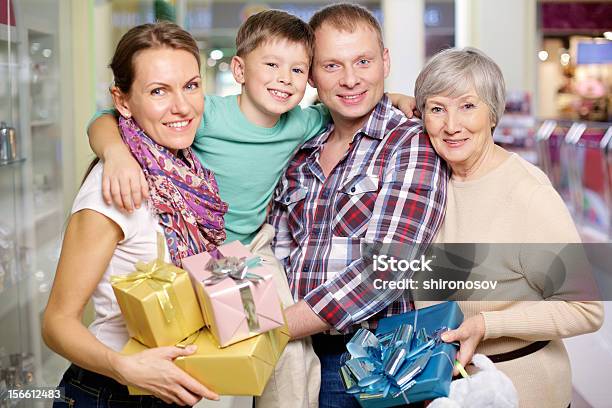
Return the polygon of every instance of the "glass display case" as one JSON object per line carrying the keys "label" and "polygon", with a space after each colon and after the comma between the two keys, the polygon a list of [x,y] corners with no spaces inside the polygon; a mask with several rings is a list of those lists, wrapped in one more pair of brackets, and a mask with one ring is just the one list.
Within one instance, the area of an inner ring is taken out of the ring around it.
{"label": "glass display case", "polygon": [[32,0],[9,1],[0,0],[0,29],[0,196],[0,307],[0,407],[37,405],[31,401],[7,400],[5,390],[32,386],[55,386],[68,363],[49,351],[42,342],[40,332],[41,319],[55,271],[66,215],[66,209],[63,200],[63,177],[62,142],[68,139],[59,113],[65,108],[61,103],[59,44],[59,0],[36,1]]}

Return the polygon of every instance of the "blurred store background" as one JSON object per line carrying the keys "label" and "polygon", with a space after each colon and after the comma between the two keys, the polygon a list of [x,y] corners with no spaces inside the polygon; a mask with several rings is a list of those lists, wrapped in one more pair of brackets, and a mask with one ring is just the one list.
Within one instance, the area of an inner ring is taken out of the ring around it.
{"label": "blurred store background", "polygon": [[[108,89],[112,79],[108,65],[118,39],[132,26],[164,17],[178,22],[195,36],[201,49],[206,92],[223,95],[239,92],[229,70],[237,27],[251,14],[267,8],[280,8],[307,20],[319,8],[331,2],[302,0],[235,1],[193,0],[0,0],[0,283],[0,408],[32,405],[31,401],[3,401],[3,390],[31,385],[55,386],[68,363],[47,349],[40,339],[40,321],[54,275],[62,237],[70,206],[92,155],[84,130],[94,111],[110,105]],[[498,62],[504,72],[508,90],[507,112],[494,134],[495,139],[544,169],[566,201],[587,242],[612,242],[612,1],[484,0],[355,0],[372,11],[383,26],[386,46],[391,49],[392,71],[386,84],[389,90],[411,94],[417,74],[429,56],[448,46],[477,46]],[[609,371],[612,365],[612,305],[606,302],[607,320],[599,332],[567,341],[573,368],[575,397],[571,407],[610,407],[612,395],[609,384]],[[225,398],[219,406],[250,407],[248,399]],[[311,88],[302,104],[310,104],[317,96]],[[601,281],[602,290],[612,293],[612,281]]]}

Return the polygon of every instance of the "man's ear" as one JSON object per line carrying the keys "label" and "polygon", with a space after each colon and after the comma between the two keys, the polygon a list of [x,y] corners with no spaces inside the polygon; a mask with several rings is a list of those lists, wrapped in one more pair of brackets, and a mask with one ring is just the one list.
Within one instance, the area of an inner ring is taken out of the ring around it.
{"label": "man's ear", "polygon": [[383,60],[384,76],[386,79],[390,72],[390,56],[388,48],[384,48],[382,56]]}
{"label": "man's ear", "polygon": [[236,82],[242,85],[245,83],[245,64],[244,59],[238,56],[233,56],[231,62],[230,66],[234,78]]}
{"label": "man's ear", "polygon": [[120,114],[129,119],[132,115],[127,98],[128,100],[128,96],[121,91],[117,86],[111,86],[110,91],[115,107]]}

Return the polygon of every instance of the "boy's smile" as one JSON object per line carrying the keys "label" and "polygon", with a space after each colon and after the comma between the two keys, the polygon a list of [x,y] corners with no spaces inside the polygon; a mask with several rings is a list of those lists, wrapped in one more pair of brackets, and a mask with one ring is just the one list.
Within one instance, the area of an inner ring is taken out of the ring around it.
{"label": "boy's smile", "polygon": [[310,63],[307,51],[303,44],[292,42],[282,39],[265,42],[242,58],[237,56],[232,61],[232,69],[236,81],[243,85],[243,90],[239,98],[240,109],[251,122],[259,126],[270,127],[275,125],[281,114],[285,113],[297,106],[303,97],[306,87]]}

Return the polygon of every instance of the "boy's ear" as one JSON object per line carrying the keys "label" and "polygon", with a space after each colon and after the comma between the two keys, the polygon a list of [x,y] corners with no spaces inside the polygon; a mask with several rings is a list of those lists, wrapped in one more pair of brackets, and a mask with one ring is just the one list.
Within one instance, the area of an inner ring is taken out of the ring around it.
{"label": "boy's ear", "polygon": [[310,76],[309,74],[308,83],[309,85],[314,88],[317,88],[316,84],[313,79],[311,74]]}
{"label": "boy's ear", "polygon": [[236,82],[242,85],[245,83],[245,64],[244,59],[238,56],[233,56],[231,62],[230,66],[234,78]]}
{"label": "boy's ear", "polygon": [[122,92],[117,86],[111,86],[110,91],[115,107],[120,114],[129,119],[132,115],[127,99],[127,95]]}

